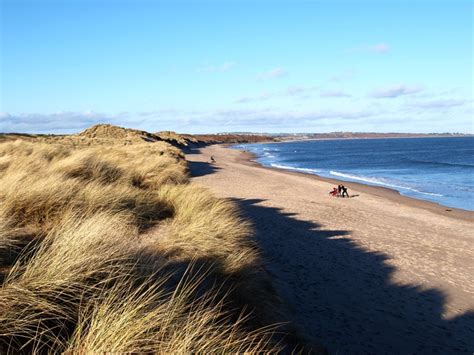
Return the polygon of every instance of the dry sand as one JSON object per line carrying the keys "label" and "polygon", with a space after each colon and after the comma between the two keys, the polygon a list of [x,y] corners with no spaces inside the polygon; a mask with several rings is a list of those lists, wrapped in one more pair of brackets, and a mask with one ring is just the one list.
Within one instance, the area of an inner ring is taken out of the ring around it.
{"label": "dry sand", "polygon": [[[260,167],[250,162],[248,154],[219,146],[210,146],[187,154],[194,182],[207,186],[219,196],[232,199],[238,203],[246,217],[254,223],[256,241],[261,248],[268,272],[272,275],[279,292],[293,313],[295,322],[335,354],[434,353],[474,353],[474,213],[444,207],[436,204],[403,197],[390,190],[345,182],[354,198],[346,199],[330,197],[327,192],[338,182],[313,176]],[[216,158],[216,164],[209,164],[211,154]]]}

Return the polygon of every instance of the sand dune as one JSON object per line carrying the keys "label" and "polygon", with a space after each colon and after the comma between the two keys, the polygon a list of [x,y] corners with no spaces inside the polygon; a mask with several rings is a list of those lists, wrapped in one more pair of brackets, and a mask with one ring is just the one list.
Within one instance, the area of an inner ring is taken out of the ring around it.
{"label": "sand dune", "polygon": [[[327,194],[335,182],[326,179],[260,167],[248,161],[248,156],[244,153],[219,146],[210,146],[198,151],[190,151],[187,155],[194,181],[211,188],[217,195],[235,200],[254,225],[256,232],[256,240],[263,252],[267,269],[273,276],[279,291],[294,313],[295,321],[327,347],[331,353],[472,353],[474,349],[474,236],[472,230],[474,213],[445,208],[436,204],[405,198],[389,190],[348,183],[350,193],[358,196],[350,199],[332,198]],[[211,154],[215,157],[217,164],[208,164]]]}

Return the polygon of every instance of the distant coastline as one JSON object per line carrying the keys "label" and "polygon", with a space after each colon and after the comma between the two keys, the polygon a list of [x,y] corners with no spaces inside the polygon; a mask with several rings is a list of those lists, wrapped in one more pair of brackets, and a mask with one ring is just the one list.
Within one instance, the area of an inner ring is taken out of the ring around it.
{"label": "distant coastline", "polygon": [[[143,137],[144,140],[163,140],[178,146],[184,147],[189,146],[201,146],[213,144],[262,143],[318,140],[363,139],[400,138],[420,138],[457,137],[474,137],[474,134],[462,133],[386,133],[364,132],[340,132],[318,133],[266,133],[244,132],[227,132],[211,134],[196,134],[178,133],[170,131],[162,131],[154,133],[149,133],[144,131],[130,130]],[[66,137],[70,134],[46,134],[24,133],[18,132],[4,133],[0,132],[0,142],[3,141],[19,139],[33,140],[39,138],[45,139]],[[105,127],[111,125],[96,125]]]}
{"label": "distant coastline", "polygon": [[425,134],[419,133],[386,133],[364,132],[340,132],[318,133],[297,133],[293,134],[283,133],[275,133],[277,134],[267,133],[239,132],[224,132],[226,133],[208,134],[182,134],[183,137],[194,140],[203,144],[221,144],[244,143],[258,143],[302,141],[315,140],[361,139],[399,138],[427,138],[450,137],[470,137],[474,136],[473,134],[461,133],[429,133]]}
{"label": "distant coastline", "polygon": [[333,133],[300,134],[294,135],[287,135],[275,138],[275,142],[307,141],[312,140],[328,140],[351,139],[380,139],[413,138],[443,138],[448,137],[450,138],[473,137],[474,135],[461,133],[442,133],[440,134],[436,133],[422,134],[400,133],[364,133],[342,132],[335,132]]}
{"label": "distant coastline", "polygon": [[275,143],[297,142],[308,141],[324,141],[333,140],[366,139],[392,139],[415,138],[419,139],[428,138],[455,138],[474,137],[474,135],[470,134],[442,135],[429,134],[421,135],[394,135],[386,134],[388,135],[372,136],[364,136],[364,135],[348,137],[321,137],[303,138],[299,138],[293,139],[289,138],[284,140],[276,140]]}

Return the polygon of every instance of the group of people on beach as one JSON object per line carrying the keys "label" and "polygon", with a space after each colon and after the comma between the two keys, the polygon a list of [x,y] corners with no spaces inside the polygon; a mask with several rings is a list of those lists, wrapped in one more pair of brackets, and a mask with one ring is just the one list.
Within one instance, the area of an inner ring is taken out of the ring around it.
{"label": "group of people on beach", "polygon": [[338,187],[334,187],[332,191],[329,192],[330,195],[334,197],[350,197],[348,193],[348,188],[345,186],[341,184],[339,184]]}

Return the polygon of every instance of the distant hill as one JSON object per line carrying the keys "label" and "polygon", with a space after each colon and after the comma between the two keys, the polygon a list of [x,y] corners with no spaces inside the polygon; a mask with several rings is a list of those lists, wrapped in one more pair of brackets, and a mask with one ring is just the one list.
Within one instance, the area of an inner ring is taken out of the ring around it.
{"label": "distant hill", "polygon": [[417,133],[387,133],[365,132],[331,132],[329,133],[315,133],[277,134],[273,135],[273,138],[277,141],[299,140],[312,139],[358,139],[381,138],[412,138],[435,137],[458,137],[471,136],[471,135],[459,133],[431,133],[427,134]]}
{"label": "distant hill", "polygon": [[434,133],[428,134],[404,133],[348,132],[312,133],[297,133],[293,134],[283,133],[278,134],[241,132],[212,134],[181,134],[171,131],[160,131],[153,133],[141,130],[126,128],[108,124],[97,124],[77,134],[67,135],[37,134],[28,134],[18,133],[0,134],[0,142],[16,140],[23,140],[32,141],[37,140],[48,141],[53,140],[60,143],[91,144],[92,140],[95,144],[107,144],[113,141],[123,141],[123,144],[130,144],[144,142],[166,142],[176,147],[180,148],[202,146],[210,144],[229,144],[274,142],[313,139],[358,139],[381,138],[426,137],[453,137],[472,136],[472,135],[457,133]]}
{"label": "distant hill", "polygon": [[191,135],[186,134],[181,136],[191,139],[195,139],[198,143],[207,144],[217,144],[250,143],[271,142],[275,141],[275,138],[269,135],[251,134],[211,134]]}

